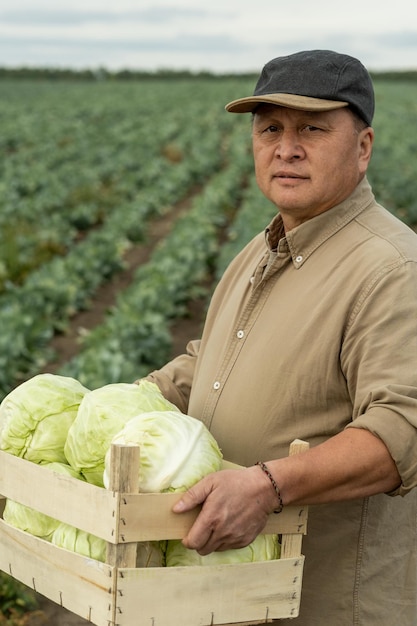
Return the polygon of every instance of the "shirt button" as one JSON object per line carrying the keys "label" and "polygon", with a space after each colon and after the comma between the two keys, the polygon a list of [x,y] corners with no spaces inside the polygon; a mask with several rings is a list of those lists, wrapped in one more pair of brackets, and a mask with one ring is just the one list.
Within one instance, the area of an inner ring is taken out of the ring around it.
{"label": "shirt button", "polygon": [[298,255],[295,260],[297,261],[295,262],[301,263],[303,259],[303,256],[302,255]]}
{"label": "shirt button", "polygon": [[251,277],[249,282],[251,283],[249,284],[253,284],[254,283],[255,277],[253,276]]}
{"label": "shirt button", "polygon": [[219,381],[216,381],[213,385],[213,389],[216,390],[218,390],[219,389],[221,385]]}
{"label": "shirt button", "polygon": [[244,332],[243,330],[239,330],[238,332],[237,330],[237,338],[242,339],[244,336]]}

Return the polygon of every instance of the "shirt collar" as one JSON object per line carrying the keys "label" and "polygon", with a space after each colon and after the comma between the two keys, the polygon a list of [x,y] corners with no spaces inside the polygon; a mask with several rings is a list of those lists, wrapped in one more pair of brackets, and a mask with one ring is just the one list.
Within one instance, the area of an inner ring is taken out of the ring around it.
{"label": "shirt collar", "polygon": [[281,214],[277,214],[265,230],[265,239],[267,247],[271,250],[276,250],[285,237],[295,267],[299,268],[318,247],[360,214],[370,203],[374,198],[370,185],[365,177],[358,185],[350,196],[341,203],[296,227],[285,234]]}

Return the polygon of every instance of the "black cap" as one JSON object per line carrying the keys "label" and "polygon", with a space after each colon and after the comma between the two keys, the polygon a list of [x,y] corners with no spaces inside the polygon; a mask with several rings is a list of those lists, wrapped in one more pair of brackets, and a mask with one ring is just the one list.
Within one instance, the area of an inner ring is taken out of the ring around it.
{"label": "black cap", "polygon": [[374,92],[371,78],[367,70],[359,60],[348,55],[328,50],[310,50],[276,58],[268,62],[264,67],[255,88],[254,95],[235,100],[226,105],[226,111],[238,113],[253,112],[260,103],[269,103],[302,110],[321,111],[331,110],[348,106],[355,112],[370,126],[372,122],[374,111]]}

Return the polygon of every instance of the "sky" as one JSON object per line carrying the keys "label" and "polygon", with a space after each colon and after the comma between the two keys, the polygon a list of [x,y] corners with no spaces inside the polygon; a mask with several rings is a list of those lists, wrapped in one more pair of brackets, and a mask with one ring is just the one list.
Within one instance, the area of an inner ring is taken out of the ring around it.
{"label": "sky", "polygon": [[164,69],[225,73],[258,72],[269,59],[301,50],[319,48],[332,49],[358,57],[372,71],[417,69],[417,21],[415,17],[415,0],[398,0],[388,3],[366,0],[348,0],[344,3],[328,0],[182,0],[0,0],[0,67],[43,67],[85,69],[104,68],[112,72],[124,69],[154,71]]}

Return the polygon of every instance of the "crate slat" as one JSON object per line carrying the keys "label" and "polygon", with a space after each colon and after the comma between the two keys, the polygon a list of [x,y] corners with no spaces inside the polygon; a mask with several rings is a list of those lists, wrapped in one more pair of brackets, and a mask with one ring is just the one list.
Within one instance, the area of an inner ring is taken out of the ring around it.
{"label": "crate slat", "polygon": [[57,547],[47,542],[11,527],[0,519],[0,569],[51,600],[98,626],[108,626],[113,622],[115,589],[114,570],[107,564],[96,561]]}
{"label": "crate slat", "polygon": [[[118,626],[165,626],[176,624],[183,626],[210,626],[218,624],[249,622],[275,618],[295,617],[298,613],[302,582],[304,556],[298,558],[258,563],[211,566],[200,567],[197,575],[194,567],[156,568],[149,568],[145,570],[119,570],[119,577],[116,612]],[[181,615],[176,617],[174,611],[178,612],[178,607],[182,608]]]}
{"label": "crate slat", "polygon": [[108,541],[114,541],[117,534],[117,522],[114,512],[117,505],[114,493],[68,476],[54,472],[47,468],[9,454],[0,450],[0,493],[4,496],[22,503],[49,516],[97,535]]}
{"label": "crate slat", "polygon": [[[180,494],[129,494],[123,496],[123,500],[120,504],[120,514],[123,518],[124,522],[120,530],[121,534],[120,541],[145,541],[151,539],[173,539],[183,537],[196,519],[199,510],[178,514],[172,512],[172,508],[175,502],[180,498]],[[306,533],[308,512],[307,507],[300,506],[298,507],[286,507],[280,515],[271,514],[268,518],[267,523],[262,532],[268,534],[298,533],[302,535]],[[152,529],[152,537],[149,536],[149,529]]]}

